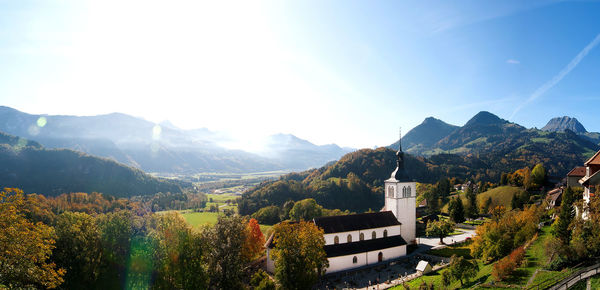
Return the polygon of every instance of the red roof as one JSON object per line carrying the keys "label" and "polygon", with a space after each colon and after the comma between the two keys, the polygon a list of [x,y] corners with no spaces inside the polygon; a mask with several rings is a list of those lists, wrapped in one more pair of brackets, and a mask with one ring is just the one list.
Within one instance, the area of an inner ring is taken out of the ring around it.
{"label": "red roof", "polygon": [[576,167],[572,169],[567,175],[568,176],[582,177],[586,175],[586,167]]}
{"label": "red roof", "polygon": [[600,151],[599,151],[587,161],[584,163],[586,166],[591,165],[600,165]]}

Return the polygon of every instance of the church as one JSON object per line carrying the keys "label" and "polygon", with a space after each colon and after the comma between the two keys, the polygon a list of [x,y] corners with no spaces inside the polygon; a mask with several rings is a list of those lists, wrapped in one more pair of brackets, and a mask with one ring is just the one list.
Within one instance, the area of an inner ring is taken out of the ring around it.
{"label": "church", "polygon": [[[374,264],[398,258],[407,255],[407,244],[414,244],[416,240],[416,183],[409,179],[404,168],[404,155],[401,146],[396,154],[397,160],[397,166],[391,177],[384,182],[385,194],[385,205],[380,212],[315,218],[312,222],[324,231],[325,244],[324,248],[330,265],[326,270],[327,274],[343,271]],[[267,259],[267,271],[273,273],[275,268],[270,252],[273,247],[273,235],[271,235],[266,243]]]}

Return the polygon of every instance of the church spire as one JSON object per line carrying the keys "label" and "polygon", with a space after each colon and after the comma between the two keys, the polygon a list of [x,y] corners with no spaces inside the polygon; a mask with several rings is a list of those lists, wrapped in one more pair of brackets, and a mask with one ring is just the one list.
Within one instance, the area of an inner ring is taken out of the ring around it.
{"label": "church spire", "polygon": [[399,137],[400,137],[399,142],[399,148],[396,154],[397,160],[397,167],[395,171],[391,174],[391,178],[393,178],[397,180],[398,181],[409,181],[409,179],[406,173],[404,166],[404,154],[402,150],[401,144],[402,140],[401,130],[400,128]]}

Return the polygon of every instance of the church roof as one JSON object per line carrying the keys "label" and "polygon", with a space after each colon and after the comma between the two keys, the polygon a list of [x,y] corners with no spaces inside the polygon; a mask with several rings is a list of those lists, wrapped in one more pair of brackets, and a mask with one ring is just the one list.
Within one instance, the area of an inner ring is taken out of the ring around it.
{"label": "church roof", "polygon": [[385,249],[399,246],[407,244],[405,240],[399,235],[389,237],[367,240],[360,241],[349,243],[345,243],[329,245],[325,245],[324,249],[328,257],[334,257],[343,256],[367,252]]}
{"label": "church roof", "polygon": [[315,218],[314,222],[316,225],[324,230],[325,234],[340,232],[344,232],[383,227],[402,225],[391,211],[384,211],[382,212],[366,213],[338,216],[334,216]]}

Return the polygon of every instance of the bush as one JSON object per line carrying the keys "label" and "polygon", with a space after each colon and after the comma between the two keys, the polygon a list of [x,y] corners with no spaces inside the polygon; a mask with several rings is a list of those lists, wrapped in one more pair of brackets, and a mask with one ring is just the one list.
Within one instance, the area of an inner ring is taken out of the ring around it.
{"label": "bush", "polygon": [[525,251],[524,247],[520,247],[515,249],[511,254],[503,258],[496,263],[493,267],[492,271],[492,275],[496,281],[500,281],[505,279],[509,276],[519,267],[523,260],[525,256]]}

